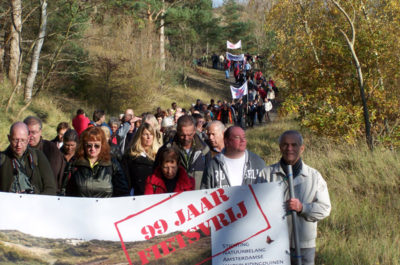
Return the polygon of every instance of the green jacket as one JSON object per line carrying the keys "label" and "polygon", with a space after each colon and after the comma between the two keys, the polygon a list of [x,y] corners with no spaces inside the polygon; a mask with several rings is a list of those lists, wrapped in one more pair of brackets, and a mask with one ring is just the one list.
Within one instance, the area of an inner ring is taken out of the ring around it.
{"label": "green jacket", "polygon": [[[24,161],[25,169],[26,173],[30,180],[31,184],[34,188],[34,194],[56,195],[56,189],[57,189],[55,180],[50,164],[42,151],[28,147],[21,159]],[[15,159],[14,154],[9,146],[5,151],[1,153],[0,166],[0,191],[9,192],[15,177],[15,170],[13,166],[13,159]]]}
{"label": "green jacket", "polygon": [[128,196],[129,194],[129,188],[127,179],[118,161],[114,159],[110,161],[100,161],[92,168],[88,160],[83,158],[76,160],[72,171],[72,175],[66,187],[66,196],[85,197],[105,198],[109,197]]}

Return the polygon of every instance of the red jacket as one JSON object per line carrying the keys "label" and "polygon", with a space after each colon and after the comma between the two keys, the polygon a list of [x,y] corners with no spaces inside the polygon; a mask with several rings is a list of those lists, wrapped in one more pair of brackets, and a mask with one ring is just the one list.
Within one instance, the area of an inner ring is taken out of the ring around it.
{"label": "red jacket", "polygon": [[[157,167],[152,175],[146,179],[145,190],[144,195],[152,194],[156,194],[167,193],[166,186],[162,178],[161,168]],[[185,169],[180,165],[177,174],[177,178],[178,178],[174,192],[190,191],[194,190],[195,182],[194,178],[189,178],[187,174]]]}
{"label": "red jacket", "polygon": [[259,72],[256,72],[255,77],[256,80],[260,80],[262,76],[262,72],[261,71],[257,71]]}
{"label": "red jacket", "polygon": [[88,124],[90,123],[90,119],[84,115],[82,114],[80,114],[73,118],[72,123],[72,124],[74,128],[80,137],[80,135],[86,128],[88,128]]}
{"label": "red jacket", "polygon": [[267,96],[267,95],[266,91],[262,88],[258,90],[260,96],[264,101],[265,99]]}

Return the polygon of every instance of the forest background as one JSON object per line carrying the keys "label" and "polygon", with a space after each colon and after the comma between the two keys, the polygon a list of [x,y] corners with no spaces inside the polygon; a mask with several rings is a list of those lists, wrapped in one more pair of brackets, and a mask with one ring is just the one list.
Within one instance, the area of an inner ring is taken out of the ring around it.
{"label": "forest background", "polygon": [[282,123],[273,131],[249,130],[250,144],[269,164],[275,162],[277,146],[274,142],[277,133],[286,128],[297,128],[310,138],[309,142],[318,146],[308,157],[310,164],[323,172],[328,181],[334,206],[331,217],[322,224],[322,231],[319,264],[399,264],[399,203],[400,91],[400,3],[396,0],[279,0],[224,1],[222,6],[213,9],[212,0],[9,0],[0,2],[0,108],[2,113],[0,117],[1,149],[7,146],[7,130],[12,122],[34,113],[45,121],[45,136],[55,135],[55,127],[60,120],[70,120],[78,108],[84,108],[89,115],[95,109],[102,108],[109,114],[115,116],[129,106],[138,114],[145,111],[154,111],[158,105],[165,109],[173,100],[186,107],[197,98],[208,100],[215,95],[190,88],[188,77],[192,74],[207,73],[206,69],[201,71],[193,65],[193,59],[208,58],[214,53],[223,54],[226,50],[226,40],[234,42],[242,40],[243,47],[241,51],[259,56],[260,60],[256,67],[276,80],[280,91],[279,99],[282,105],[279,111]]}

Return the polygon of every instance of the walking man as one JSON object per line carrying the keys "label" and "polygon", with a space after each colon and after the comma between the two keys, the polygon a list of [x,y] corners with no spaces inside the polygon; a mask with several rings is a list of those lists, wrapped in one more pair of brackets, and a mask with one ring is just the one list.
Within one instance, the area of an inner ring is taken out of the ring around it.
{"label": "walking man", "polygon": [[[279,145],[282,157],[278,163],[268,166],[266,179],[259,178],[256,183],[277,181],[284,182],[286,186],[287,206],[287,210],[296,211],[298,215],[299,240],[301,251],[302,265],[310,265],[314,264],[317,230],[317,222],[330,215],[331,205],[327,185],[325,181],[317,170],[307,165],[302,161],[301,156],[305,148],[302,135],[297,131],[285,131],[279,138]],[[291,165],[293,170],[293,181],[295,198],[289,199],[288,188],[288,169],[288,165]],[[294,245],[294,240],[291,235],[291,250],[292,264],[296,264]],[[291,217],[287,219],[291,228]]]}
{"label": "walking man", "polygon": [[260,157],[246,149],[247,143],[245,133],[243,129],[237,126],[227,128],[224,134],[224,142],[225,148],[223,152],[215,156],[211,161],[204,172],[201,187],[203,189],[218,188],[234,186],[246,185],[255,183],[258,178],[263,179],[266,177],[266,164]]}

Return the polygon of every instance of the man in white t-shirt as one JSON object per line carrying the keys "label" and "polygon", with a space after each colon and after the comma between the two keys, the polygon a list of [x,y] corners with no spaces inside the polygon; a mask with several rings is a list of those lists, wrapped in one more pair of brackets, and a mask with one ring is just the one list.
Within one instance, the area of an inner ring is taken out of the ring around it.
{"label": "man in white t-shirt", "polygon": [[203,175],[201,187],[202,189],[215,188],[253,184],[257,178],[265,178],[266,171],[266,164],[259,156],[251,152],[246,149],[247,143],[245,133],[243,129],[237,126],[232,126],[225,131],[224,136],[224,140],[225,148],[222,153],[215,156],[208,165]]}

